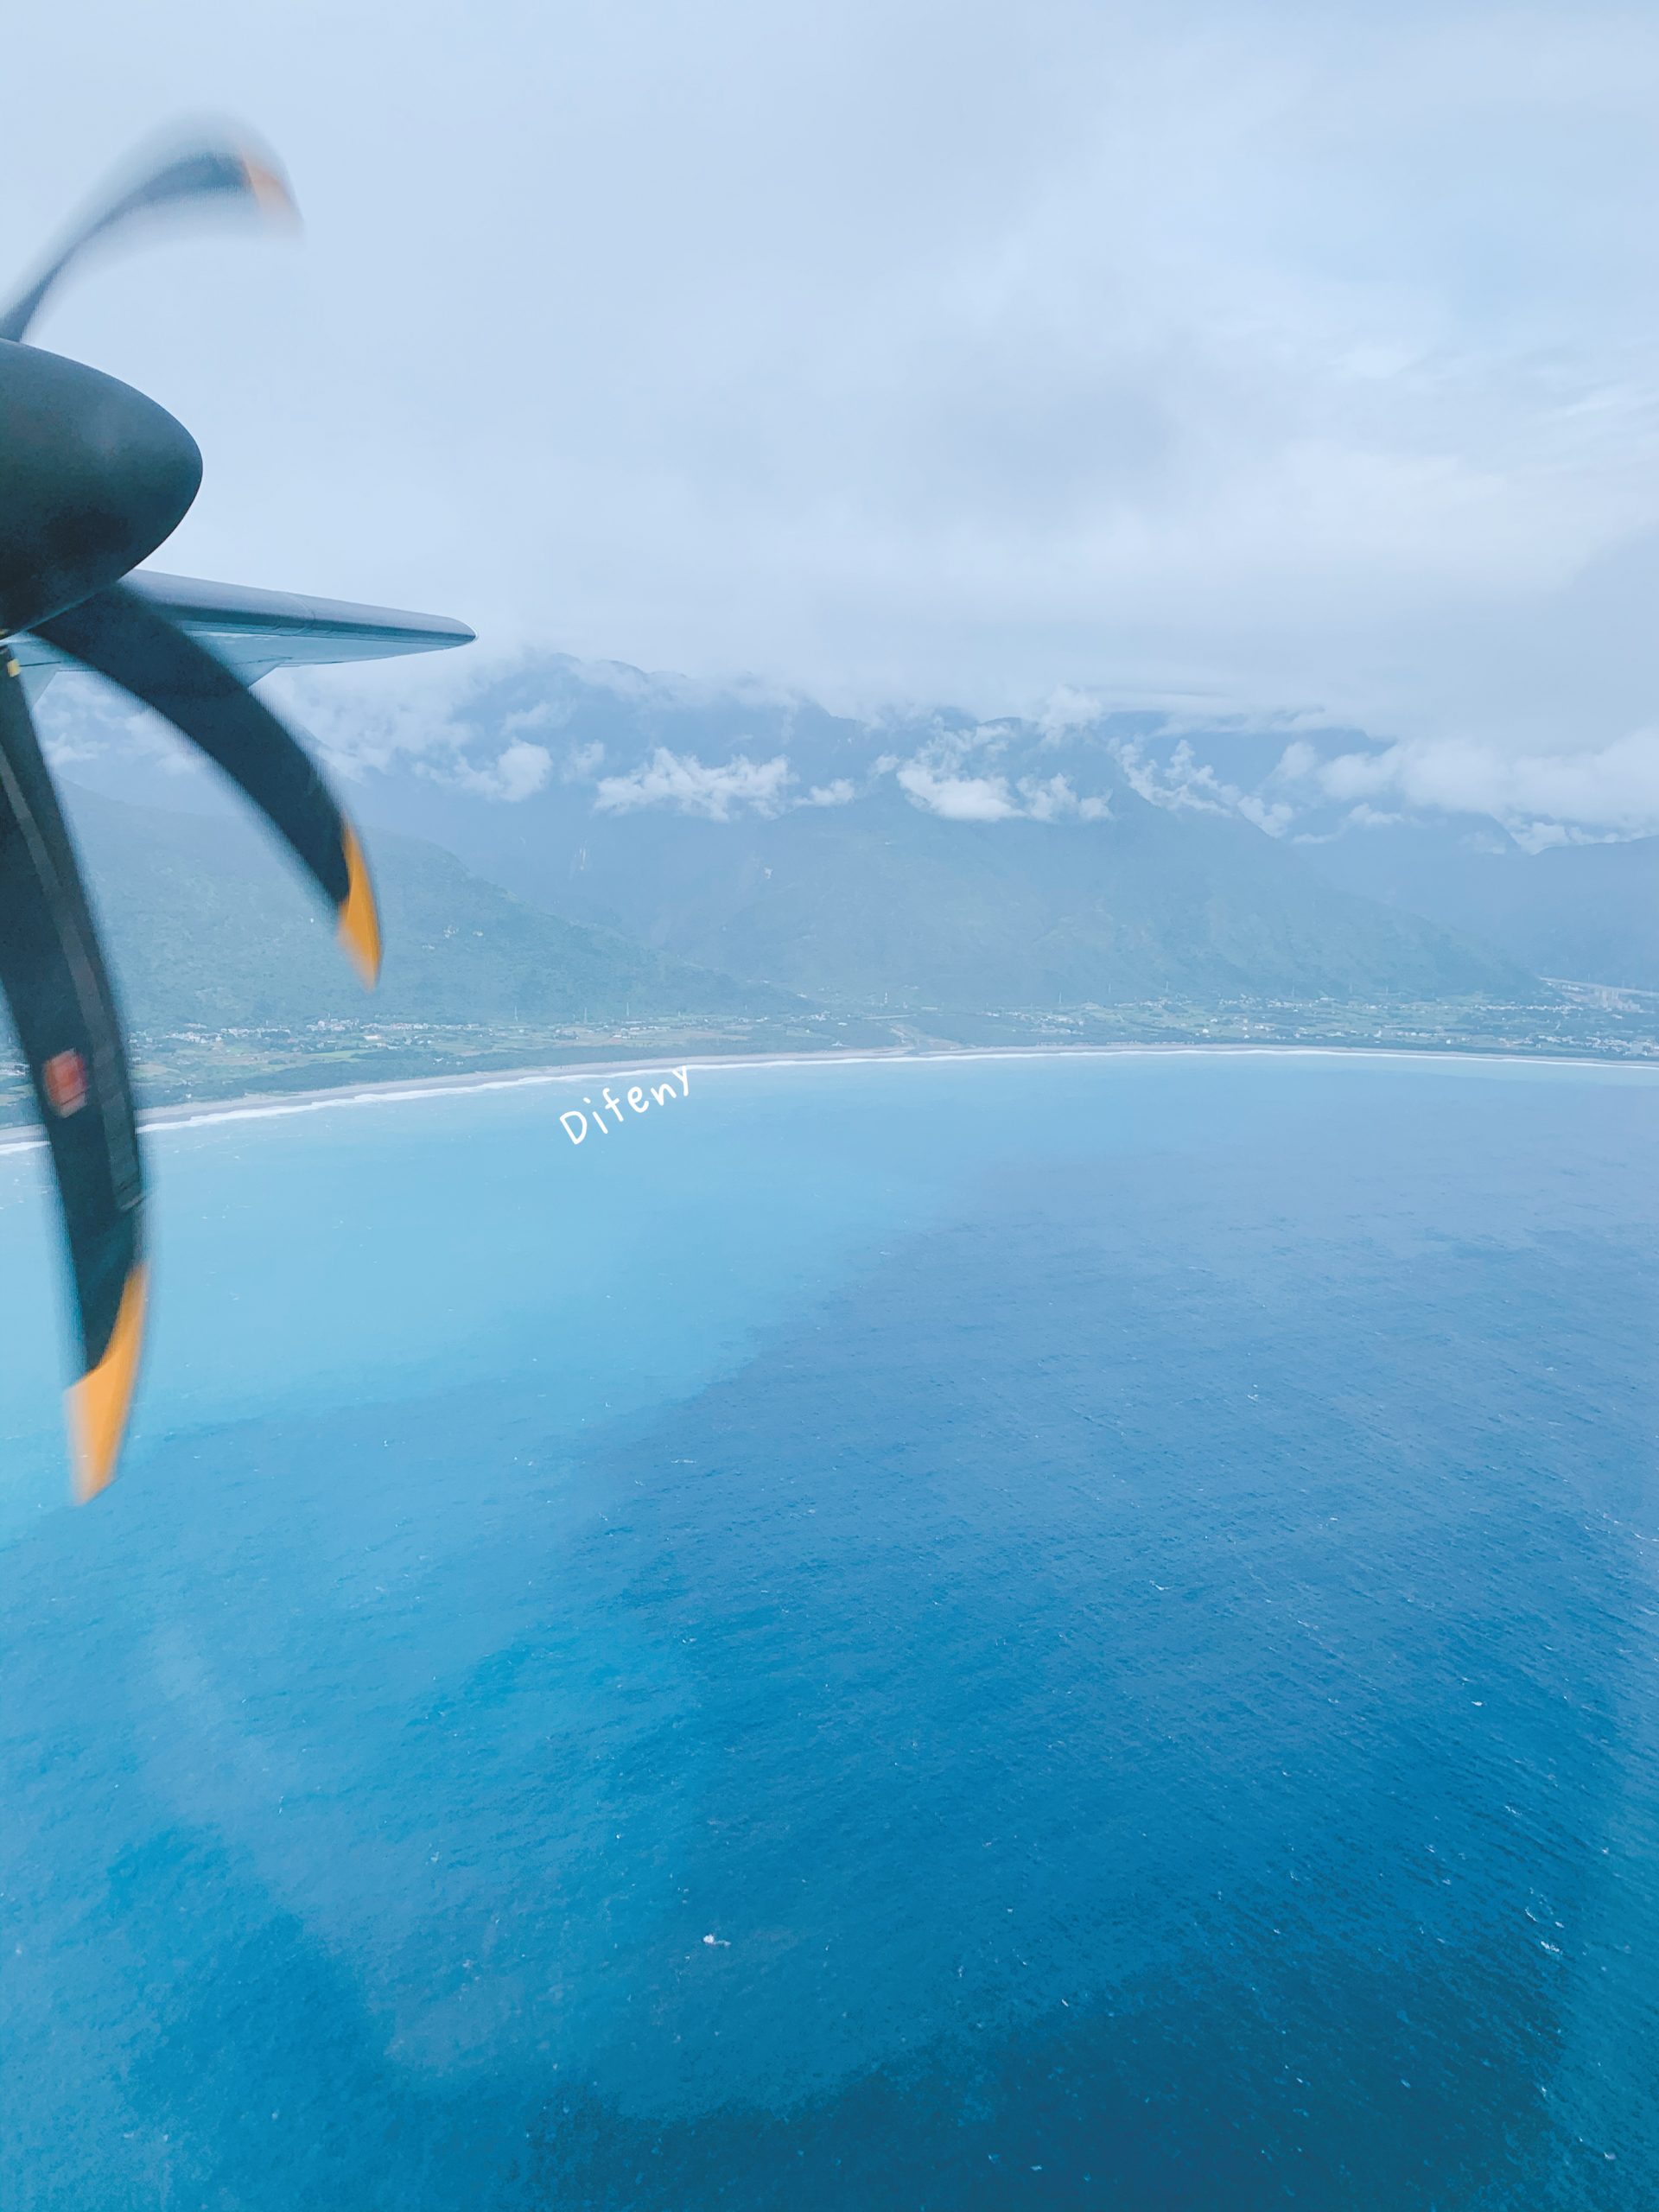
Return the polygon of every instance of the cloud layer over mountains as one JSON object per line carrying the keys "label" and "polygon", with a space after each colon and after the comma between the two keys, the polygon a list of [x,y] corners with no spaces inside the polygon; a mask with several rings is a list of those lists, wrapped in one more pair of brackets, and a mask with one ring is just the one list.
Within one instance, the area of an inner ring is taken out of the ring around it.
{"label": "cloud layer over mountains", "polygon": [[[618,665],[542,658],[452,694],[448,711],[365,712],[362,691],[337,671],[291,679],[289,707],[315,731],[368,830],[403,830],[457,855],[479,874],[554,915],[619,930],[679,959],[828,1001],[880,1001],[893,987],[950,994],[952,1005],[995,990],[1008,1005],[1155,995],[1512,996],[1526,973],[1646,989],[1659,984],[1659,836],[1606,842],[1605,830],[1531,812],[1525,788],[1502,814],[1463,811],[1457,784],[1428,792],[1440,805],[1412,809],[1395,795],[1412,766],[1403,749],[1308,720],[1203,725],[1189,718],[1104,714],[1077,691],[1055,699],[1039,720],[986,719],[944,709],[854,721],[794,695],[657,677]],[[181,748],[69,677],[48,691],[44,721],[71,776],[113,797],[212,806],[211,778],[176,767]]]}
{"label": "cloud layer over mountains", "polygon": [[[1062,688],[1034,715],[979,718],[950,706],[837,715],[798,692],[754,683],[724,685],[556,656],[526,656],[506,671],[408,669],[392,688],[378,671],[329,671],[274,680],[274,687],[346,778],[396,766],[511,804],[555,782],[588,788],[600,813],[658,808],[718,821],[845,804],[887,777],[917,807],[957,821],[1097,819],[1109,810],[1109,785],[1118,777],[1154,805],[1236,814],[1273,836],[1324,839],[1413,817],[1489,820],[1527,846],[1659,834],[1659,741],[1642,732],[1592,747],[1524,752],[1476,738],[1383,740],[1314,714],[1242,715],[1110,708],[1109,694]],[[95,744],[110,715],[86,686],[60,684],[61,728]],[[609,744],[592,732],[613,721]]]}
{"label": "cloud layer over mountains", "polygon": [[[753,683],[724,685],[556,655],[524,655],[503,671],[461,659],[394,668],[279,672],[266,688],[346,784],[400,774],[510,808],[556,786],[575,791],[599,816],[660,810],[718,822],[844,806],[888,781],[918,809],[957,822],[1103,820],[1116,782],[1160,808],[1236,815],[1274,838],[1327,841],[1413,820],[1452,820],[1478,841],[1491,826],[1528,849],[1659,834],[1659,746],[1641,734],[1578,751],[1519,753],[1474,739],[1383,741],[1313,715],[1242,715],[1110,709],[1103,696],[1065,688],[1034,716],[982,719],[950,706],[836,715],[804,695]],[[155,779],[157,798],[199,768],[166,730],[92,681],[72,673],[55,678],[43,709],[48,747],[73,772],[120,760]]]}

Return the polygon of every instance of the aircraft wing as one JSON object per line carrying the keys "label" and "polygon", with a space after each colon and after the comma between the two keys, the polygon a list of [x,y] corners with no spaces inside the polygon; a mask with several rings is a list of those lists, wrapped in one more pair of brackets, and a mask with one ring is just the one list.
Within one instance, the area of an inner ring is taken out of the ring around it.
{"label": "aircraft wing", "polygon": [[[127,577],[126,586],[162,610],[245,681],[251,683],[279,666],[374,659],[448,649],[473,641],[475,632],[461,622],[445,618],[238,586],[171,576],[140,569]],[[73,665],[32,634],[14,639],[11,652],[24,670],[28,690],[35,694],[56,671]]]}

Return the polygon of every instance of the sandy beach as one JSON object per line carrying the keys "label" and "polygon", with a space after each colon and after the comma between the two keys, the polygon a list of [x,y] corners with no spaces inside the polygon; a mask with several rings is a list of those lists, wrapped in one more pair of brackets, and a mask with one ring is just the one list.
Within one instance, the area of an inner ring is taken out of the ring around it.
{"label": "sandy beach", "polygon": [[[871,1048],[739,1055],[677,1056],[544,1064],[518,1071],[389,1079],[385,1082],[330,1086],[295,1093],[252,1093],[217,1101],[183,1102],[147,1110],[139,1116],[140,1129],[150,1135],[222,1122],[271,1118],[423,1100],[471,1091],[493,1091],[575,1082],[605,1082],[684,1066],[707,1073],[781,1067],[870,1065],[886,1062],[945,1065],[1001,1059],[1257,1056],[1508,1063],[1582,1068],[1621,1068],[1641,1072],[1644,1064],[1580,1056],[1328,1045],[1146,1043],[1101,1045]],[[45,1141],[37,1126],[21,1126],[0,1136],[0,1156],[42,1147]]]}

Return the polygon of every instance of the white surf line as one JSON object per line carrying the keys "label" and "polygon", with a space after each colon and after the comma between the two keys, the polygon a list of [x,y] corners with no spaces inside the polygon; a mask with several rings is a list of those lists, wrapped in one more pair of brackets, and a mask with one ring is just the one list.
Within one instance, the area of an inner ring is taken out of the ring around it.
{"label": "white surf line", "polygon": [[994,1059],[1200,1056],[1218,1057],[1302,1057],[1381,1059],[1659,1071],[1659,1058],[1620,1060],[1603,1057],[1426,1047],[1297,1044],[1162,1043],[1146,1041],[1098,1045],[1058,1045],[923,1049],[772,1055],[742,1059],[723,1056],[688,1064],[713,1071],[728,1069],[889,1064],[944,1065]]}
{"label": "white surf line", "polygon": [[[1605,1070],[1638,1074],[1659,1072],[1659,1062],[1551,1054],[1371,1046],[1126,1042],[1122,1044],[1015,1046],[932,1049],[901,1047],[736,1057],[725,1055],[669,1061],[558,1064],[522,1071],[430,1079],[395,1078],[378,1084],[317,1090],[283,1099],[257,1094],[214,1105],[162,1107],[139,1117],[139,1128],[147,1137],[243,1121],[270,1120],[347,1108],[373,1106],[594,1079],[613,1080],[685,1065],[706,1073],[899,1065],[941,1067],[996,1060],[1201,1057],[1222,1058],[1246,1057],[1368,1059]],[[46,1139],[35,1129],[0,1137],[0,1156],[45,1148]]]}
{"label": "white surf line", "polygon": [[[493,1077],[463,1077],[423,1084],[391,1081],[381,1085],[308,1093],[289,1099],[251,1098],[197,1108],[165,1107],[138,1116],[140,1132],[149,1137],[225,1123],[282,1118],[346,1107],[375,1105],[465,1094],[469,1091],[505,1090],[580,1078],[582,1069],[558,1069]],[[47,1141],[40,1133],[21,1133],[16,1137],[0,1138],[0,1154],[43,1148]],[[598,1071],[607,1076],[645,1071],[607,1069]]]}

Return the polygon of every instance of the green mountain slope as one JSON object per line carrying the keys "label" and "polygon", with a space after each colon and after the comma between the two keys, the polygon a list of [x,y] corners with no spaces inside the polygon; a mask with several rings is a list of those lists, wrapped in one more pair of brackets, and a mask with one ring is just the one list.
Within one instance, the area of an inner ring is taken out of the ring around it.
{"label": "green mountain slope", "polygon": [[156,1033],[192,1027],[303,1027],[322,1018],[464,1023],[771,1011],[786,1002],[780,993],[741,983],[607,930],[558,918],[525,906],[424,840],[383,833],[370,839],[387,948],[380,987],[371,997],[356,985],[315,893],[261,828],[238,812],[186,815],[137,806],[70,787],[64,795],[124,1002],[135,1027]]}
{"label": "green mountain slope", "polygon": [[[1057,732],[1019,721],[979,726],[948,711],[855,721],[752,686],[720,688],[556,658],[528,663],[471,702],[452,781],[394,760],[364,773],[357,795],[365,821],[431,839],[542,911],[613,928],[683,959],[845,1006],[881,1001],[999,1011],[1166,997],[1392,1000],[1526,997],[1533,990],[1529,957],[1446,915],[1369,893],[1348,851],[1312,866],[1322,849],[1264,834],[1178,747],[1160,768],[1145,756],[1145,732],[1113,722]],[[494,751],[528,733],[546,762],[542,781],[512,804],[488,795]],[[1088,800],[1088,818],[1058,804],[1058,819],[1031,819],[1031,792],[1046,788]],[[976,810],[959,801],[973,779],[1003,803]],[[934,777],[943,814],[916,803]]]}
{"label": "green mountain slope", "polygon": [[[1366,880],[1363,867],[1382,843],[1350,838],[1304,848],[1243,817],[1231,791],[1172,740],[1154,762],[1149,733],[1122,721],[1058,730],[1017,721],[981,726],[946,710],[861,723],[752,686],[719,688],[556,658],[527,663],[472,702],[450,777],[394,759],[363,774],[354,793],[366,823],[430,840],[541,913],[607,928],[677,960],[834,1004],[1004,1011],[1176,999],[1396,1001],[1535,997],[1534,942],[1512,930],[1494,944],[1479,913],[1458,914]],[[514,804],[488,795],[495,750],[530,732],[546,772]],[[451,925],[435,896],[393,935],[401,963]],[[103,755],[92,769],[109,788],[143,796],[154,763]],[[1032,792],[1070,792],[1058,820],[1031,819]],[[1609,953],[1594,960],[1548,973],[1608,973]],[[1455,871],[1436,864],[1424,901]]]}
{"label": "green mountain slope", "polygon": [[1441,824],[1403,823],[1388,830],[1347,837],[1319,849],[1318,865],[1344,871],[1357,887],[1490,942],[1535,972],[1582,982],[1652,990],[1659,988],[1659,837],[1611,843],[1563,844],[1530,854],[1514,845],[1490,851],[1471,842],[1468,817]]}
{"label": "green mountain slope", "polygon": [[845,805],[721,823],[664,812],[598,815],[560,794],[514,810],[515,848],[477,855],[529,899],[623,930],[677,956],[840,1005],[882,1000],[953,1008],[1012,1008],[1178,996],[1211,1002],[1241,996],[1384,1000],[1529,996],[1532,982],[1519,963],[1439,924],[1346,891],[1311,869],[1295,851],[1234,817],[1161,809],[1120,789],[1104,821],[959,823],[919,810],[889,788]]}
{"label": "green mountain slope", "polygon": [[842,810],[823,828],[797,814],[782,825],[757,880],[649,935],[683,953],[825,996],[891,985],[950,1006],[1032,1005],[1184,997],[1422,997],[1525,991],[1526,977],[1513,963],[1427,922],[1333,888],[1247,824],[1220,817],[1185,817],[1120,799],[1115,818],[1103,823],[948,823],[893,799]]}

